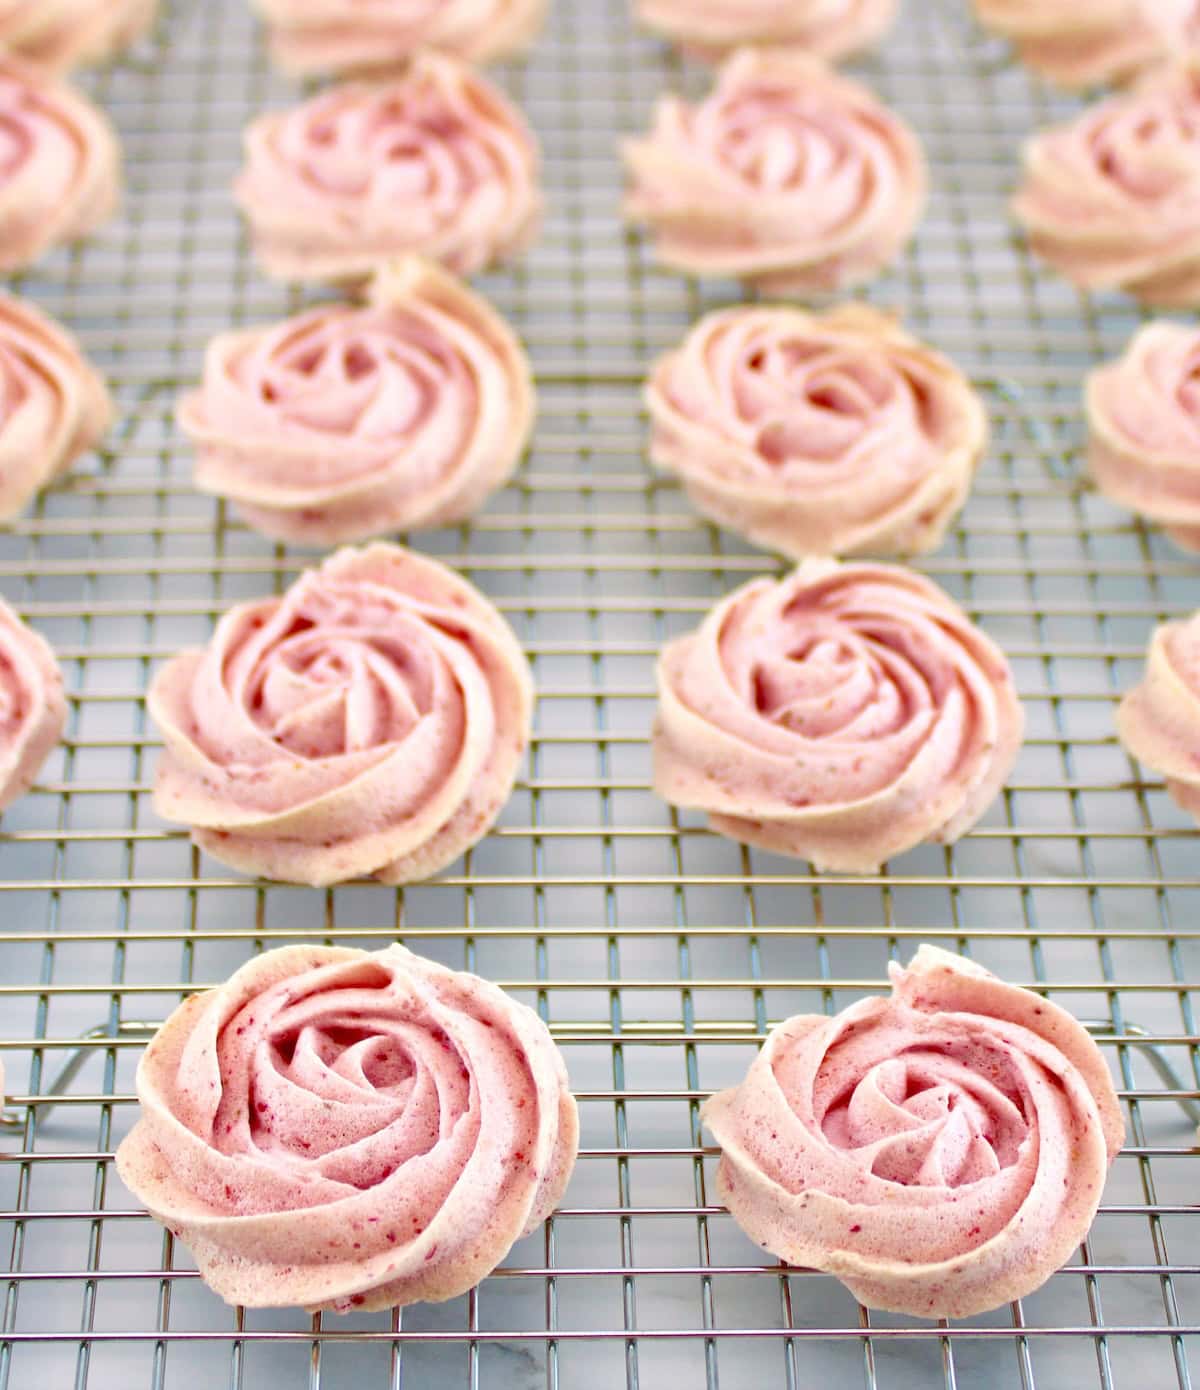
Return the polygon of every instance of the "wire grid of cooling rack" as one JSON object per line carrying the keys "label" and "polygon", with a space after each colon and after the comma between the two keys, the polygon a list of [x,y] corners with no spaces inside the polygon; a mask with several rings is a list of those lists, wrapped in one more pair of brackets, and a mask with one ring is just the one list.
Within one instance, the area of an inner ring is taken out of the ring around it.
{"label": "wire grid of cooling rack", "polygon": [[[618,222],[618,135],[642,129],[659,90],[703,81],[630,26],[621,0],[557,0],[546,37],[528,61],[500,74],[544,139],[550,212],[542,243],[524,264],[484,282],[531,346],[543,411],[527,467],[472,526],[418,537],[499,601],[531,651],[542,696],[529,768],[498,828],[458,867],[406,892],[355,884],[324,893],[239,881],[154,818],[148,797],[156,746],[141,696],[156,660],[207,634],[224,605],[284,586],[308,557],[263,542],[189,489],[190,459],[172,424],[172,404],[217,329],[280,315],[304,302],[256,275],[227,195],[245,120],[294,94],[269,68],[244,0],[175,0],[153,42],[88,85],[121,126],[130,180],[124,216],[88,246],[55,257],[19,287],[75,328],[113,381],[123,412],[108,455],[80,468],[0,538],[0,590],[59,647],[72,700],[70,737],[0,830],[0,1047],[8,1067],[9,1133],[0,1139],[0,1390],[63,1386],[558,1387],[802,1387],[828,1380],[869,1387],[1188,1387],[1200,1364],[1196,1134],[1179,1105],[1200,1083],[1193,995],[1200,985],[1195,829],[1114,741],[1113,702],[1136,675],[1151,624],[1200,604],[1200,569],[1076,485],[1079,383],[1089,364],[1120,349],[1137,318],[1124,302],[1087,300],[1033,267],[1013,241],[1004,212],[1021,136],[1065,108],[973,32],[957,0],[910,0],[893,42],[862,71],[922,132],[935,172],[935,197],[915,248],[871,293],[965,365],[990,396],[995,440],[962,523],[926,565],[1012,653],[1029,716],[1029,742],[1004,798],[958,848],[914,851],[877,876],[838,879],[716,839],[651,796],[647,745],[655,649],[732,586],[774,563],[695,519],[676,489],[653,482],[644,464],[639,380],[699,312],[736,298],[734,285],[697,286],[661,270]],[[194,1276],[186,1252],[143,1215],[113,1173],[110,1153],[130,1124],[140,1020],[161,1020],[188,988],[222,979],[253,952],[289,939],[380,946],[398,936],[426,955],[483,972],[537,1005],[562,1043],[581,1104],[584,1149],[562,1210],[471,1297],[390,1316],[323,1317],[228,1310]],[[922,938],[953,946],[1095,1021],[1122,1088],[1130,1130],[1093,1231],[1077,1260],[1021,1305],[950,1327],[864,1313],[834,1279],[766,1264],[711,1198],[712,1157],[697,1122],[702,1097],[741,1076],[768,1025],[795,1011],[833,1009],[882,983],[887,958],[906,958]],[[1126,1041],[1141,1030],[1159,1043],[1173,1079]],[[49,1092],[73,1058],[61,1103]]]}

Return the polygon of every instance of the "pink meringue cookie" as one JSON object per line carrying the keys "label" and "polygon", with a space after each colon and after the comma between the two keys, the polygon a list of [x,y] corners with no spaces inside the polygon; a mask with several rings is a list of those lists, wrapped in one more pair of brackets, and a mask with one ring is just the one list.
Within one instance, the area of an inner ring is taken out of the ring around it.
{"label": "pink meringue cookie", "polygon": [[718,59],[743,44],[799,48],[832,62],[870,46],[883,37],[895,20],[898,0],[634,0],[635,13],[642,24],[703,57]]}
{"label": "pink meringue cookie", "polygon": [[181,402],[180,425],[199,447],[195,481],[199,490],[231,499],[249,523],[272,538],[307,544],[335,544],[393,531],[449,525],[470,516],[510,477],[525,447],[533,424],[534,395],[529,364],[516,336],[486,302],[432,263],[410,257],[377,273],[367,306],[325,305],[279,325],[220,335],[208,348],[203,388]]}
{"label": "pink meringue cookie", "polygon": [[1123,81],[1166,60],[1200,39],[1200,7],[1195,0],[1056,0],[972,0],[980,24],[1013,43],[1022,62],[1064,88],[1077,89]]}
{"label": "pink meringue cookie", "polygon": [[1140,328],[1123,357],[1092,372],[1086,388],[1090,471],[1101,491],[1112,500],[1163,525],[1169,537],[1186,549],[1200,551],[1200,331],[1180,324],[1159,321]]}
{"label": "pink meringue cookie", "polygon": [[697,508],[721,524],[797,560],[808,555],[916,553],[936,548],[964,501],[988,439],[986,413],[970,385],[953,364],[906,334],[891,317],[865,305],[844,305],[821,316],[786,307],[742,306],[709,315],[696,325],[680,348],[660,360],[648,382],[647,401],[654,428],[650,459],[664,471],[679,475]]}
{"label": "pink meringue cookie", "polygon": [[836,74],[815,58],[796,50],[740,50],[720,68],[712,95],[694,107],[674,96],[660,100],[650,135],[624,143],[624,156],[630,179],[625,216],[651,229],[661,261],[684,273],[738,277],[768,292],[788,293],[835,289],[870,278],[897,256],[915,228],[924,207],[927,177],[923,154],[913,133],[859,84]]}
{"label": "pink meringue cookie", "polygon": [[1016,760],[1023,738],[1023,714],[1005,656],[932,581],[901,567],[812,559],[784,580],[757,579],[718,603],[696,631],[667,645],[658,664],[659,711],[653,741],[655,788],[673,805],[706,812],[714,831],[775,852],[809,859],[818,870],[871,874],[889,858],[928,840],[951,844],[974,824],[996,796]]}
{"label": "pink meringue cookie", "polygon": [[0,812],[29,790],[47,757],[61,739],[67,712],[61,673],[50,646],[0,599]]}
{"label": "pink meringue cookie", "polygon": [[971,1317],[1032,1293],[1071,1257],[1095,1218],[1109,1166],[1124,1142],[1124,1126],[1112,1080],[1097,1045],[1072,1015],[1030,991],[1009,985],[969,961],[925,944],[905,970],[891,963],[892,997],[865,999],[835,1016],[796,1016],[774,1029],[741,1085],[711,1098],[701,1115],[722,1150],[716,1189],[749,1237],[790,1263],[833,1273],[867,1307],[931,1318]]}
{"label": "pink meringue cookie", "polygon": [[255,252],[268,275],[283,279],[353,283],[367,278],[383,262],[404,254],[421,254],[464,276],[522,252],[536,236],[541,212],[538,144],[519,112],[496,87],[460,61],[426,52],[415,59],[403,77],[382,85],[346,84],[328,89],[296,107],[259,117],[245,132],[246,164],[235,185],[235,197],[250,224]]}
{"label": "pink meringue cookie", "polygon": [[53,246],[90,235],[115,212],[120,186],[120,156],[116,138],[106,117],[85,98],[70,87],[13,58],[0,56],[0,271],[9,272],[28,266]]}
{"label": "pink meringue cookie", "polygon": [[285,595],[237,605],[221,619],[209,647],[184,651],[159,672],[149,691],[148,708],[165,741],[155,787],[155,807],[164,818],[190,826],[195,843],[236,870],[318,887],[369,874],[392,885],[425,878],[450,863],[485,835],[508,797],[530,735],[533,692],[527,663],[510,628],[484,596],[445,566],[394,545],[342,550],[302,576]]}
{"label": "pink meringue cookie", "polygon": [[185,1001],[147,1046],[136,1075],[142,1116],[116,1153],[117,1173],[134,1194],[191,1249],[205,1282],[227,1302],[253,1307],[299,1306],[341,1312],[455,1298],[474,1286],[551,1213],[563,1194],[578,1152],[578,1121],[561,1055],[539,1016],[478,976],[446,969],[395,945],[377,953],[330,947],[290,946],[259,955],[218,988]]}
{"label": "pink meringue cookie", "polygon": [[0,52],[13,53],[59,73],[78,65],[103,62],[137,41],[153,26],[159,0],[0,0]]}
{"label": "pink meringue cookie", "polygon": [[112,421],[112,404],[103,381],[86,361],[73,337],[30,303],[0,293],[0,519],[10,519],[81,454],[97,445]]}
{"label": "pink meringue cookie", "polygon": [[1013,203],[1014,215],[1025,227],[1031,249],[1079,287],[1091,290],[1123,290],[1152,306],[1185,307],[1200,305],[1200,58],[1149,74],[1131,91],[1095,105],[1071,121],[1036,135],[1025,148],[1025,177]]}
{"label": "pink meringue cookie", "polygon": [[1144,678],[1121,702],[1117,716],[1118,733],[1126,749],[1148,768],[1165,777],[1168,792],[1179,806],[1200,821],[1200,611],[1189,620],[1159,625],[1151,639]]}
{"label": "pink meringue cookie", "polygon": [[368,6],[352,0],[254,0],[270,30],[272,55],[282,68],[298,76],[324,72],[347,73],[380,73],[398,70],[421,49],[434,49],[473,63],[488,63],[512,56],[532,45],[544,21],[548,0],[377,0]]}

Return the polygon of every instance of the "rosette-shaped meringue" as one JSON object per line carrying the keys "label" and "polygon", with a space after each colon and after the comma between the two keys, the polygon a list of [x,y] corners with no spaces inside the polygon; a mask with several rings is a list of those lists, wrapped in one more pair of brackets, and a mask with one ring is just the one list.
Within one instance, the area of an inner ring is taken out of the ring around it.
{"label": "rosette-shaped meringue", "polygon": [[1028,990],[1017,988],[961,958],[926,944],[906,969],[891,964],[892,997],[865,999],[835,1016],[796,1016],[774,1029],[741,1085],[712,1097],[701,1116],[723,1150],[716,1183],[721,1198],[750,1237],[788,1262],[833,1273],[867,1307],[933,1318],[970,1317],[1031,1293],[1064,1263],[1084,1238],[1096,1214],[1109,1165],[1124,1142],[1124,1126],[1110,1074],[1094,1041],[1072,1015]]}
{"label": "rosette-shaped meringue", "polygon": [[246,164],[235,185],[235,197],[249,221],[255,250],[266,273],[282,279],[341,282],[365,279],[385,260],[404,254],[422,254],[465,276],[525,249],[536,233],[541,210],[537,143],[518,111],[497,88],[458,60],[424,53],[395,81],[381,85],[338,85],[293,108],[259,117],[246,131]]}
{"label": "rosette-shaped meringue", "polygon": [[1177,323],[1159,322],[1145,326],[1136,334],[1123,357],[1092,372],[1086,387],[1090,470],[1101,491],[1113,500],[1163,525],[1173,540],[1184,548],[1200,551],[1200,331]]}
{"label": "rosette-shaped meringue", "polygon": [[104,383],[83,357],[73,337],[29,303],[0,294],[0,519],[8,519],[23,509],[33,496],[72,464],[79,455],[96,445],[109,427],[113,408]]}
{"label": "rosette-shaped meringue", "polygon": [[660,468],[680,476],[697,507],[718,522],[788,556],[920,552],[935,548],[965,499],[987,439],[987,418],[977,395],[953,364],[911,338],[888,316],[865,305],[846,305],[820,316],[785,307],[742,306],[708,316],[691,331],[681,348],[662,359],[649,380],[647,400],[654,427],[650,457]]}
{"label": "rosette-shaped meringue", "polygon": [[702,56],[717,58],[742,45],[795,47],[831,61],[871,46],[886,33],[895,19],[897,0],[634,0],[637,17],[650,29]]}
{"label": "rosette-shaped meringue", "polygon": [[53,246],[89,235],[113,214],[119,194],[120,160],[118,143],[106,117],[81,94],[25,64],[0,55],[0,272],[16,271],[34,261]]}
{"label": "rosette-shaped meringue", "polygon": [[203,388],[183,401],[179,421],[200,448],[195,478],[198,489],[232,499],[249,523],[273,538],[315,545],[357,540],[391,530],[409,530],[450,524],[471,515],[514,470],[531,432],[534,399],[530,368],[516,336],[482,299],[431,263],[412,258],[378,273],[367,306],[326,305],[274,327],[221,335],[209,346]]}
{"label": "rosette-shaped meringue", "polygon": [[28,790],[48,755],[60,740],[66,719],[66,704],[61,673],[49,644],[30,628],[4,603],[0,600],[0,812]]}
{"label": "rosette-shaped meringue", "polygon": [[980,24],[1012,42],[1024,63],[1059,85],[1073,89],[1118,82],[1163,61],[1200,38],[1200,6],[1193,0],[1044,0],[972,0]]}
{"label": "rosette-shaped meringue", "polygon": [[377,0],[368,6],[354,0],[254,0],[270,28],[272,56],[292,74],[381,72],[399,69],[421,49],[435,49],[474,63],[487,63],[508,57],[530,46],[542,26],[548,0]]}
{"label": "rosette-shaped meringue", "polygon": [[454,860],[487,832],[511,790],[530,733],[532,688],[528,666],[511,630],[484,596],[448,568],[398,547],[381,544],[339,552],[301,577],[283,597],[240,604],[222,618],[208,648],[185,651],[160,671],[149,692],[149,709],[165,740],[155,790],[155,807],[166,819],[187,824],[199,846],[238,870],[287,881],[321,886],[368,874],[390,884],[425,878]]}
{"label": "rosette-shaped meringue", "polygon": [[80,64],[103,62],[145,35],[154,21],[158,0],[0,0],[0,51],[14,53],[59,72]]}
{"label": "rosette-shaped meringue", "polygon": [[1023,736],[1023,715],[1006,658],[948,597],[926,578],[900,567],[808,560],[785,581],[755,580],[717,604],[696,631],[667,645],[658,664],[659,710],[653,745],[656,790],[667,802],[708,813],[712,829],[746,843],[810,860],[820,871],[873,872],[887,859],[928,839],[950,844],[975,823],[998,793],[1018,754]]}
{"label": "rosette-shaped meringue", "polygon": [[736,276],[772,293],[830,290],[871,277],[899,253],[920,217],[925,202],[926,170],[920,147],[911,131],[859,84],[835,74],[817,59],[795,50],[741,50],[720,68],[713,93],[695,107],[672,96],[660,101],[650,135],[625,142],[624,155],[631,180],[625,215],[652,229],[661,261],[688,274]]}
{"label": "rosette-shaped meringue", "polygon": [[1151,640],[1144,679],[1122,701],[1116,718],[1122,744],[1145,766],[1165,777],[1167,789],[1177,804],[1200,821],[1200,611],[1189,620],[1164,624],[1156,629]]}
{"label": "rosette-shaped meringue", "polygon": [[563,1059],[537,1014],[475,975],[447,970],[396,945],[377,953],[326,947],[285,947],[253,959],[220,987],[181,1004],[148,1046],[136,1074],[142,1117],[117,1151],[117,1170],[125,1183],[193,1252],[204,1280],[228,1302],[256,1307],[297,1305],[343,1312],[449,1299],[467,1291],[495,1268],[517,1239],[535,1229],[559,1202],[577,1155],[578,1124]]}
{"label": "rosette-shaped meringue", "polygon": [[1071,121],[1034,136],[1025,149],[1025,178],[1014,202],[1014,214],[1025,227],[1031,248],[1076,285],[1089,290],[1122,289],[1151,305],[1186,307],[1200,305],[1200,59],[1149,75],[1133,90],[1093,106]]}

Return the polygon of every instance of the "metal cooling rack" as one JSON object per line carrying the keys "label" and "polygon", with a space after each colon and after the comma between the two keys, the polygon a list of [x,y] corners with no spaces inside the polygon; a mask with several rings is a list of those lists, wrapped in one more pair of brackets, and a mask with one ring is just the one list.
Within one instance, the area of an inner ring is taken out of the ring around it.
{"label": "metal cooling rack", "polygon": [[[980,828],[952,850],[920,849],[875,876],[834,879],[713,837],[650,794],[647,737],[655,650],[731,587],[773,563],[696,519],[676,489],[653,481],[644,463],[639,380],[699,312],[736,298],[735,286],[697,286],[662,271],[618,222],[617,136],[643,128],[660,89],[704,81],[629,26],[623,0],[557,0],[546,37],[529,61],[500,74],[543,135],[551,215],[537,252],[485,286],[527,338],[539,373],[542,419],[527,467],[472,526],[419,537],[499,601],[531,650],[542,696],[530,766],[496,832],[440,880],[399,893],[376,885],[309,892],[236,880],[155,819],[148,794],[156,748],[141,696],[155,660],[204,637],[229,602],[284,586],[309,556],[269,545],[189,489],[190,458],[171,422],[174,395],[196,375],[213,331],[290,312],[302,302],[255,275],[227,193],[247,118],[294,95],[270,70],[244,0],[174,0],[153,43],[88,84],[121,126],[130,179],[124,217],[86,247],[59,255],[17,287],[73,326],[114,383],[124,418],[105,457],[82,467],[0,538],[0,590],[59,647],[73,704],[67,742],[0,832],[0,990],[10,1106],[0,1144],[0,1387],[498,1387],[795,1389],[832,1380],[851,1387],[1189,1387],[1200,1370],[1199,1150],[1180,1101],[1199,1096],[1197,833],[1113,738],[1113,702],[1137,675],[1151,624],[1200,605],[1198,567],[1076,484],[1079,382],[1090,363],[1119,351],[1137,319],[1125,302],[1086,299],[1034,268],[1013,241],[1004,211],[1020,138],[1064,109],[969,27],[964,0],[911,0],[894,40],[864,75],[920,129],[936,172],[934,200],[915,249],[871,293],[971,371],[992,403],[995,442],[961,525],[927,566],[1012,653],[1029,714],[1029,742],[1007,791]],[[198,1282],[184,1250],[140,1212],[111,1169],[111,1151],[133,1120],[132,1076],[146,1021],[161,1020],[188,988],[221,979],[256,950],[297,938],[378,946],[398,936],[426,955],[483,972],[538,1005],[562,1043],[581,1102],[584,1150],[562,1210],[469,1298],[387,1317],[232,1312]],[[1076,1260],[1022,1305],[951,1327],[864,1313],[834,1279],[766,1264],[710,1196],[713,1159],[697,1124],[702,1097],[741,1076],[768,1025],[795,1011],[833,1009],[882,984],[888,957],[906,958],[923,938],[955,947],[1093,1020],[1121,1083],[1130,1132],[1090,1238]]]}

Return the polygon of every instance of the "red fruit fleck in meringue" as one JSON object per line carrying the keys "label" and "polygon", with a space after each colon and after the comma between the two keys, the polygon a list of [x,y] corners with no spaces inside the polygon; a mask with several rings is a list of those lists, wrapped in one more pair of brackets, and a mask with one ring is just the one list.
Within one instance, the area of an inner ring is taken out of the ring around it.
{"label": "red fruit fleck in meringue", "polygon": [[350,0],[254,0],[270,29],[272,57],[286,70],[299,76],[320,73],[381,73],[399,71],[421,49],[434,49],[473,63],[487,63],[510,57],[531,45],[544,21],[548,0],[376,0],[369,6]]}
{"label": "red fruit fleck in meringue", "polygon": [[738,277],[770,293],[832,290],[870,278],[897,256],[917,224],[925,203],[926,169],[918,142],[908,128],[859,84],[836,74],[808,54],[785,50],[740,50],[720,68],[712,94],[696,106],[672,96],[660,101],[650,135],[626,142],[624,153],[631,184],[625,214],[654,234],[658,256],[668,266],[690,274]]}
{"label": "red fruit fleck in meringue", "polygon": [[120,189],[120,155],[116,137],[106,117],[81,94],[33,67],[9,57],[0,57],[0,271],[11,272],[29,265],[54,246],[90,235],[114,213]]}
{"label": "red fruit fleck in meringue", "polygon": [[336,544],[389,532],[447,525],[470,517],[511,474],[525,448],[533,422],[534,394],[529,364],[516,336],[485,302],[434,264],[410,257],[378,272],[366,306],[324,305],[279,325],[221,335],[209,346],[202,388],[182,401],[179,423],[199,448],[195,479],[198,489],[231,499],[249,523],[273,538],[305,544]]}
{"label": "red fruit fleck in meringue", "polygon": [[718,58],[743,45],[796,47],[832,62],[869,46],[881,39],[896,19],[897,0],[635,0],[635,11],[642,24],[703,57]]}
{"label": "red fruit fleck in meringue", "polygon": [[890,317],[864,305],[845,305],[821,316],[786,307],[744,306],[712,314],[695,326],[680,348],[660,360],[648,382],[647,401],[654,427],[650,457],[657,466],[680,477],[697,507],[719,523],[795,559],[811,555],[912,554],[936,548],[965,499],[988,437],[986,414],[972,387],[952,363],[908,336]]}
{"label": "red fruit fleck in meringue", "polygon": [[1123,290],[1150,305],[1181,308],[1200,305],[1200,58],[1149,74],[1132,90],[1099,103],[1072,120],[1036,135],[1026,146],[1024,179],[1013,203],[1015,217],[1025,227],[1031,249],[1077,286],[1090,290]]}
{"label": "red fruit fleck in meringue", "polygon": [[1200,611],[1189,620],[1160,625],[1152,636],[1143,680],[1120,703],[1117,720],[1120,737],[1127,750],[1143,764],[1166,779],[1167,790],[1178,805],[1200,821]]}
{"label": "red fruit fleck in meringue", "polygon": [[539,1016],[478,976],[447,970],[396,945],[377,953],[329,947],[288,946],[253,959],[220,987],[181,1004],[147,1047],[136,1076],[142,1116],[116,1153],[117,1172],[133,1193],[190,1247],[205,1281],[227,1302],[254,1307],[300,1306],[342,1312],[450,1299],[472,1288],[553,1211],[566,1187],[577,1153],[579,1124],[561,1056]]}
{"label": "red fruit fleck in meringue", "polygon": [[464,276],[522,252],[535,237],[540,219],[539,156],[535,139],[518,111],[497,88],[460,61],[426,52],[414,60],[402,77],[381,85],[345,84],[328,89],[300,105],[260,117],[245,132],[246,164],[235,185],[235,196],[250,224],[255,252],[268,275],[300,281],[351,282],[367,279],[383,262],[405,254],[421,254]]}
{"label": "red fruit fleck in meringue", "polygon": [[869,998],[833,1016],[797,1016],[774,1029],[741,1085],[712,1097],[701,1112],[704,1123],[722,1148],[717,1192],[750,1238],[790,1263],[833,1273],[867,1307],[931,1318],[963,1318],[983,1313],[1035,1291],[1069,1258],[1092,1226],[1110,1164],[1124,1142],[1124,1127],[1113,1083],[1099,1050],[1080,1023],[1063,1009],[954,955],[926,944],[905,970],[891,964],[892,998]]}
{"label": "red fruit fleck in meringue", "polygon": [[393,884],[425,878],[451,862],[487,833],[511,791],[530,733],[533,694],[529,668],[510,628],[479,591],[439,563],[388,544],[337,553],[301,577],[284,596],[240,604],[222,617],[209,647],[185,651],[160,670],[148,695],[149,709],[165,740],[155,787],[155,807],[164,818],[191,826],[194,841],[219,860],[249,874],[320,886],[368,875]]}
{"label": "red fruit fleck in meringue", "polygon": [[764,578],[748,584],[715,606],[697,631],[667,645],[658,664],[659,710],[653,745],[656,790],[668,803],[708,813],[712,828],[739,841],[810,860],[817,869],[866,874],[922,841],[954,842],[976,822],[999,792],[1021,749],[1024,720],[1007,661],[1001,651],[931,581],[902,567],[809,560],[782,582]]}
{"label": "red fruit fleck in meringue", "polygon": [[50,646],[0,600],[0,812],[30,789],[41,767],[62,736],[67,711],[62,676]]}

